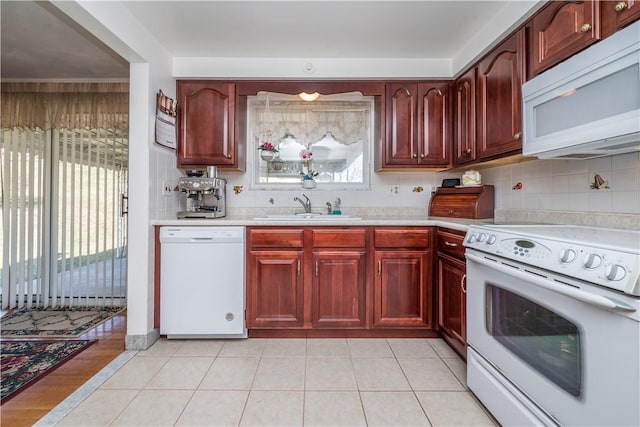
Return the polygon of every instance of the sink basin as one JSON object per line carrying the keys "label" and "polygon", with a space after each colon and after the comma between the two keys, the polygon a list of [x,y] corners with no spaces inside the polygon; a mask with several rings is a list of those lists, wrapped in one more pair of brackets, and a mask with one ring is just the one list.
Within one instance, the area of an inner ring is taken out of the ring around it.
{"label": "sink basin", "polygon": [[254,220],[273,221],[303,221],[308,220],[329,221],[352,220],[361,220],[361,217],[356,217],[349,215],[330,215],[313,213],[309,214],[299,213],[301,214],[276,214],[257,216],[253,218]]}

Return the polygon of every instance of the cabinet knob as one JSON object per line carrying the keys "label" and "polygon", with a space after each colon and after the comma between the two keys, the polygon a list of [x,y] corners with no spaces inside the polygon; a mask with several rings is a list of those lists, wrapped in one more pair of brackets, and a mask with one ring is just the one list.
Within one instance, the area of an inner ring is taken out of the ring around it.
{"label": "cabinet knob", "polygon": [[417,155],[416,154],[412,154],[412,158],[417,158]]}
{"label": "cabinet knob", "polygon": [[467,148],[465,151],[466,154],[470,154],[472,152],[471,148]]}
{"label": "cabinet knob", "polygon": [[426,156],[424,154],[420,154],[420,158],[424,158]]}
{"label": "cabinet knob", "polygon": [[615,6],[615,11],[619,13],[620,12],[621,12],[627,8],[627,3],[623,1],[619,1]]}
{"label": "cabinet knob", "polygon": [[515,140],[519,140],[520,139],[522,135],[521,132],[517,132],[519,133],[514,134],[514,136],[513,136]]}
{"label": "cabinet knob", "polygon": [[582,25],[581,30],[583,33],[587,33],[588,32],[592,29],[592,25],[588,23],[584,23],[586,24]]}

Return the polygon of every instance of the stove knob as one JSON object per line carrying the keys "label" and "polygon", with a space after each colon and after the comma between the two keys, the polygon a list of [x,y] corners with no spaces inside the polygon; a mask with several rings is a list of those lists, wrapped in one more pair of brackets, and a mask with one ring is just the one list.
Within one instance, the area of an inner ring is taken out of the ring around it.
{"label": "stove knob", "polygon": [[608,266],[607,267],[605,271],[606,278],[613,281],[618,281],[623,279],[626,275],[626,270],[623,266],[616,264],[612,264]]}
{"label": "stove knob", "polygon": [[575,260],[576,256],[576,252],[574,250],[570,249],[563,249],[561,252],[560,257],[560,261],[563,263],[570,263]]}
{"label": "stove knob", "polygon": [[194,188],[196,188],[200,187],[200,183],[198,182],[193,182],[193,184],[192,184]]}
{"label": "stove knob", "polygon": [[495,243],[496,241],[496,237],[495,235],[491,235],[488,237],[487,244],[491,245]]}
{"label": "stove knob", "polygon": [[476,236],[474,233],[470,235],[467,240],[468,243],[474,243],[476,240]]}
{"label": "stove knob", "polygon": [[487,235],[484,233],[480,233],[478,236],[477,240],[478,242],[482,242],[486,239]]}
{"label": "stove knob", "polygon": [[583,263],[584,267],[588,269],[593,269],[599,267],[602,261],[602,259],[599,255],[591,253],[586,256]]}

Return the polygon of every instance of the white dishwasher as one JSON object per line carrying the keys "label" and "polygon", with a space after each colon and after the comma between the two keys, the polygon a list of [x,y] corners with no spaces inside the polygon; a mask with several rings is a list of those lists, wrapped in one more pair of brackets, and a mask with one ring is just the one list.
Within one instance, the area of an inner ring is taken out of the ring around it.
{"label": "white dishwasher", "polygon": [[247,338],[244,316],[245,304],[245,227],[205,226],[165,226],[160,229],[161,254],[160,301],[160,333],[168,338]]}

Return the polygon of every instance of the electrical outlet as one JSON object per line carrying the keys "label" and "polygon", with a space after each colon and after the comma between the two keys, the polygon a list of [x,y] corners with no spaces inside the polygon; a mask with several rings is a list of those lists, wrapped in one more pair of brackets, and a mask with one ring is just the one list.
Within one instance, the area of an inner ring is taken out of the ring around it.
{"label": "electrical outlet", "polygon": [[168,183],[165,180],[162,185],[161,192],[162,195],[165,196],[171,196],[172,194],[172,186]]}
{"label": "electrical outlet", "polygon": [[399,196],[400,192],[400,186],[397,184],[393,184],[388,186],[388,196],[395,197]]}

